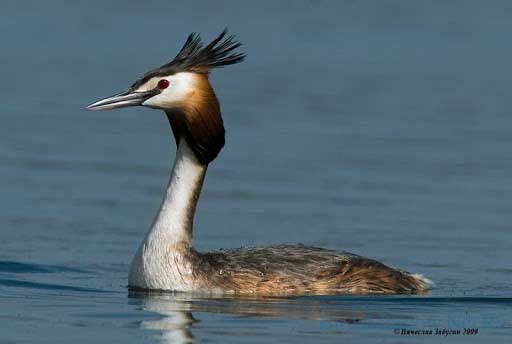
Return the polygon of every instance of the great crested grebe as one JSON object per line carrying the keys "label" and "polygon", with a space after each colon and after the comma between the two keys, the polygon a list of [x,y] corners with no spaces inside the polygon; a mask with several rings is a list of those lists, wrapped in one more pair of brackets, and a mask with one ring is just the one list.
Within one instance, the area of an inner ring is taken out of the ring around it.
{"label": "great crested grebe", "polygon": [[427,291],[429,281],[423,277],[387,266],[377,261],[349,253],[299,245],[281,245],[266,247],[243,248],[206,253],[197,252],[192,246],[192,231],[194,214],[208,165],[215,159],[225,143],[225,133],[219,103],[208,78],[210,69],[243,62],[245,55],[235,51],[241,44],[224,31],[206,47],[202,45],[199,35],[191,33],[180,51],[172,61],[145,74],[125,91],[89,105],[88,110],[106,110],[139,105],[162,110],[166,113],[177,145],[177,151],[168,187],[158,214],[135,255],[129,273],[129,287],[140,289],[263,295],[336,294],[402,293],[409,294]]}

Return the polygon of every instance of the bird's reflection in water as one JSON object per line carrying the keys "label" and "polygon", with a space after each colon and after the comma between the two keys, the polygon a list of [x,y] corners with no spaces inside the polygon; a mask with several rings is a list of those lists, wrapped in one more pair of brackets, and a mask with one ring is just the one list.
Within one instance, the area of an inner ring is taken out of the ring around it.
{"label": "bird's reflection in water", "polygon": [[161,343],[194,343],[194,337],[191,330],[193,323],[197,321],[193,316],[191,310],[191,297],[184,294],[157,292],[151,292],[129,291],[129,297],[136,300],[141,306],[142,310],[153,312],[162,316],[156,320],[145,320],[141,322],[141,328],[145,329],[158,331],[159,335],[157,337]]}
{"label": "bird's reflection in water", "polygon": [[159,331],[158,340],[162,343],[194,343],[193,329],[199,321],[192,313],[208,313],[236,315],[240,317],[263,317],[272,319],[305,320],[318,321],[317,330],[322,331],[327,328],[332,331],[338,330],[345,326],[354,326],[367,320],[401,318],[389,310],[383,311],[382,302],[372,303],[376,298],[314,297],[280,298],[256,297],[208,297],[204,295],[162,292],[130,291],[129,296],[132,302],[140,305],[142,310],[162,315],[158,320],[145,320],[141,322],[141,328],[151,330]]}

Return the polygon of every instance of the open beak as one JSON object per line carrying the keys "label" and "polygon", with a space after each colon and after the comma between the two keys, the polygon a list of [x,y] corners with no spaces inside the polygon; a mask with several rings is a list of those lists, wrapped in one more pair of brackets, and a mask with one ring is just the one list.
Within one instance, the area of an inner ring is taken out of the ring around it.
{"label": "open beak", "polygon": [[143,92],[133,92],[132,90],[128,90],[110,97],[100,100],[86,107],[87,110],[97,111],[101,111],[114,109],[126,107],[136,106],[140,105],[148,99],[156,95],[160,92],[157,88],[152,90]]}

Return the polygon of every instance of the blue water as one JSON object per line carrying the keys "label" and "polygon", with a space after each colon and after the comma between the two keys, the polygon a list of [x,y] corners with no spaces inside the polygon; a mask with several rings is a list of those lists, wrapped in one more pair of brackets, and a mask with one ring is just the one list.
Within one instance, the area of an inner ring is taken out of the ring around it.
{"label": "blue water", "polygon": [[[408,1],[310,1],[241,3],[233,1],[191,3],[163,1],[16,1],[5,0],[0,6],[0,210],[0,343],[165,343],[195,341],[210,342],[330,342],[403,343],[432,341],[456,343],[507,342],[512,334],[512,234],[512,160],[510,154],[512,143],[512,45],[512,4],[507,1],[412,2]],[[429,277],[437,284],[424,296],[253,298],[212,298],[179,294],[130,294],[126,288],[129,263],[160,202],[175,150],[166,118],[157,111],[139,108],[107,113],[86,112],[83,106],[127,87],[147,69],[162,64],[176,53],[188,33],[198,30],[207,40],[227,26],[240,37],[248,57],[245,63],[213,72],[212,82],[221,101],[227,133],[227,145],[209,169],[195,224],[195,245],[201,250],[276,243],[302,243],[352,251]],[[435,328],[451,330],[478,329],[478,334],[429,335]],[[402,335],[401,331],[427,331],[423,334]]]}

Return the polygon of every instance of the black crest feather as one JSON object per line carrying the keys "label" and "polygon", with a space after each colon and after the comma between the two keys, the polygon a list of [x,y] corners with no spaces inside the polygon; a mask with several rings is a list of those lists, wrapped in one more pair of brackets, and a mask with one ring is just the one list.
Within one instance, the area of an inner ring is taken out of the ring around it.
{"label": "black crest feather", "polygon": [[173,67],[185,70],[198,70],[209,69],[239,63],[243,61],[246,56],[242,53],[233,51],[240,47],[241,43],[237,42],[234,35],[227,36],[227,28],[222,33],[205,47],[203,49],[199,33],[194,33],[190,34],[181,50],[171,62],[163,66],[162,68]]}
{"label": "black crest feather", "polygon": [[187,71],[201,73],[207,73],[211,69],[242,62],[245,58],[245,54],[234,51],[242,45],[234,35],[227,36],[227,29],[224,29],[219,36],[204,47],[199,34],[195,33],[191,33],[188,37],[184,45],[174,59],[158,68],[147,73],[140,79],[135,82],[131,87],[136,88],[153,77],[168,75]]}

